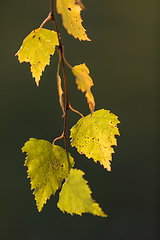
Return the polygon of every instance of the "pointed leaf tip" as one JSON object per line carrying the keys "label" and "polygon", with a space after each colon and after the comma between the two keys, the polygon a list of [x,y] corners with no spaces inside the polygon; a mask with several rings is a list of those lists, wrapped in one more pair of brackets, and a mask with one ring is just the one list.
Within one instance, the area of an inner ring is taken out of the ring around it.
{"label": "pointed leaf tip", "polygon": [[78,89],[79,89],[83,92],[86,92],[85,96],[86,96],[88,104],[92,115],[93,112],[95,107],[95,103],[93,95],[91,92],[91,88],[93,85],[93,81],[91,77],[89,75],[89,70],[85,63],[82,64],[78,65],[77,65],[72,68],[72,71],[75,77],[76,77],[76,81]]}
{"label": "pointed leaf tip", "polygon": [[72,127],[70,136],[71,138],[71,145],[76,147],[78,152],[81,154],[85,154],[89,159],[92,158],[95,162],[99,161],[101,165],[102,165],[109,171],[111,171],[111,169],[112,153],[114,153],[113,145],[117,146],[117,141],[115,137],[115,135],[119,135],[119,131],[117,127],[117,125],[119,122],[118,118],[114,114],[109,111],[103,109],[96,111],[95,111],[92,116],[90,115],[80,119],[75,126]]}
{"label": "pointed leaf tip", "polygon": [[85,181],[83,177],[84,173],[80,170],[75,169],[71,169],[70,174],[68,178],[64,184],[63,183],[62,189],[59,195],[59,200],[57,205],[60,209],[62,212],[66,212],[72,215],[76,214],[81,216],[83,212],[84,213],[91,213],[91,214],[103,217],[107,217],[107,216],[102,210],[99,206],[99,204],[94,201],[91,196],[91,191],[88,185],[86,179]]}
{"label": "pointed leaf tip", "polygon": [[64,149],[59,146],[55,145],[53,146],[50,142],[43,140],[39,140],[32,138],[28,141],[27,141],[22,149],[22,152],[26,152],[27,156],[25,162],[25,164],[28,168],[27,174],[31,181],[31,189],[35,189],[33,193],[35,196],[36,204],[39,212],[42,210],[43,206],[50,197],[55,194],[57,190],[61,187],[63,180],[68,177],[70,170],[74,166],[74,161],[72,157]]}
{"label": "pointed leaf tip", "polygon": [[55,47],[59,45],[57,34],[55,31],[51,31],[43,28],[40,28],[33,30],[24,40],[19,50],[16,54],[18,57],[20,63],[25,62],[29,62],[31,65],[31,69],[32,75],[35,79],[37,86],[39,86],[40,77],[42,76],[42,72],[43,72],[46,66],[50,64],[50,55],[53,55],[55,51]]}
{"label": "pointed leaf tip", "polygon": [[67,32],[80,40],[84,40],[91,41],[85,32],[86,31],[83,27],[82,25],[82,21],[80,13],[83,7],[83,5],[80,0],[77,1],[77,5],[75,1],[76,0],[57,0],[57,11],[60,15],[61,14],[64,27],[66,28]]}

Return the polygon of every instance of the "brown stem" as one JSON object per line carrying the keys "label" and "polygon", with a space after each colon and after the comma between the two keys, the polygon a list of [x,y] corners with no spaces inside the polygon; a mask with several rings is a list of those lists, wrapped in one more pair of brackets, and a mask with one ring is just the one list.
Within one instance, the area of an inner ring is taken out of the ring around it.
{"label": "brown stem", "polygon": [[73,108],[72,107],[70,103],[69,104],[69,108],[74,112],[78,114],[83,118],[85,119],[85,118],[82,113],[81,113]]}
{"label": "brown stem", "polygon": [[61,133],[63,134],[55,139],[54,140],[52,144],[54,145],[55,141],[62,139],[64,137],[64,133]]}
{"label": "brown stem", "polygon": [[67,83],[66,74],[65,65],[64,54],[64,50],[61,40],[59,32],[57,23],[54,12],[54,0],[51,0],[51,21],[53,21],[55,26],[55,30],[56,28],[59,43],[59,47],[62,61],[63,77],[64,81],[65,95],[65,109],[64,122],[64,126],[62,136],[64,136],[65,142],[65,148],[67,152],[67,136],[66,132],[67,128],[67,112],[69,108],[68,92]]}
{"label": "brown stem", "polygon": [[42,28],[47,21],[51,19],[51,13],[49,13],[48,17],[43,21],[39,28]]}
{"label": "brown stem", "polygon": [[73,68],[67,61],[65,58],[65,57],[64,55],[64,60],[67,66],[71,69]]}

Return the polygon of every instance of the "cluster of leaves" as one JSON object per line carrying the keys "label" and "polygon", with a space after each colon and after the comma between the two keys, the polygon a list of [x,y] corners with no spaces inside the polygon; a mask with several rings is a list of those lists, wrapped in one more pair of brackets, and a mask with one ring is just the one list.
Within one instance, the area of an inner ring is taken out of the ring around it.
{"label": "cluster of leaves", "polygon": [[[55,140],[66,136],[64,132],[62,136],[56,139],[51,143],[45,140],[39,140],[32,138],[27,141],[21,151],[28,153],[24,165],[28,167],[28,176],[31,181],[31,190],[33,188],[38,211],[41,211],[46,201],[60,189],[59,200],[57,205],[61,211],[73,214],[91,213],[95,215],[104,217],[107,216],[96,202],[91,198],[91,191],[86,181],[83,177],[84,173],[80,170],[74,169],[74,160],[70,153],[65,149],[55,144]],[[72,128],[70,132],[71,146],[76,147],[78,152],[85,155],[88,158],[100,163],[105,168],[109,171],[111,170],[111,164],[113,149],[113,145],[117,146],[115,135],[120,135],[117,126],[119,122],[118,117],[108,111],[103,109],[94,112],[95,103],[91,88],[93,85],[93,81],[89,74],[89,70],[85,63],[72,67],[66,62],[75,77],[75,79],[78,89],[85,93],[91,113],[85,117],[79,113],[82,117]],[[60,53],[59,48],[61,44],[58,31],[55,31],[42,28],[45,22],[50,19],[56,23],[55,17],[52,10],[49,15],[39,28],[32,31],[24,40],[20,49],[16,54],[20,62],[29,62],[31,66],[31,71],[38,87],[40,78],[46,66],[50,64],[50,58],[57,49]],[[56,7],[57,11],[62,17],[62,22],[68,33],[81,40],[90,41],[82,24],[81,11],[84,6],[80,0],[56,0]],[[64,119],[66,116],[67,107],[70,107],[73,111],[78,112],[72,108],[68,101],[64,103],[70,105],[65,108],[62,96],[63,92],[61,85],[61,79],[59,75],[59,67],[61,59],[63,56],[61,51],[57,72],[57,80],[60,106],[62,107]]]}

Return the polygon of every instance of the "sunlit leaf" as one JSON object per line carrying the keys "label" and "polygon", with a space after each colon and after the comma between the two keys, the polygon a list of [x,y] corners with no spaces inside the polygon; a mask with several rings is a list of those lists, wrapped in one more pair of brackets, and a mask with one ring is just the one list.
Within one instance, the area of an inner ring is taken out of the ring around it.
{"label": "sunlit leaf", "polygon": [[[90,41],[90,40],[85,32],[85,30],[82,25],[82,21],[80,13],[82,9],[80,5],[80,4],[76,4],[75,0],[57,0],[57,12],[62,15],[62,19],[64,27],[66,28],[68,33],[72,35],[76,38],[79,38],[79,40],[85,40]],[[80,3],[80,1],[78,2]]]}
{"label": "sunlit leaf", "polygon": [[57,204],[61,211],[66,212],[72,215],[74,214],[81,215],[83,214],[81,213],[90,213],[94,215],[105,217],[107,217],[107,216],[102,210],[96,202],[92,199],[91,195],[91,191],[88,185],[87,186],[87,182],[83,177],[84,173],[80,170],[75,169],[71,169],[70,174],[68,178],[64,184],[63,183],[62,189],[59,195],[59,200],[58,204]]}
{"label": "sunlit leaf", "polygon": [[57,34],[55,31],[51,31],[43,28],[38,28],[40,29],[33,30],[24,40],[22,45],[20,49],[17,53],[20,63],[23,62],[30,62],[31,66],[31,71],[34,78],[35,76],[35,81],[38,87],[40,79],[40,78],[46,66],[50,64],[50,55],[53,55],[55,51],[55,46],[59,45],[58,41]]}
{"label": "sunlit leaf", "polygon": [[108,171],[111,171],[111,167],[112,153],[114,153],[113,145],[117,146],[117,141],[115,137],[115,135],[119,135],[119,131],[117,127],[117,125],[119,122],[118,118],[114,114],[109,111],[102,109],[101,110],[95,111],[92,116],[90,115],[80,119],[75,126],[72,127],[71,132],[71,145],[76,147],[78,152],[81,154],[85,154],[87,158],[92,158],[95,162],[99,161]]}
{"label": "sunlit leaf", "polygon": [[68,177],[71,168],[74,164],[74,160],[64,149],[59,146],[55,145],[54,146],[50,142],[43,140],[39,140],[32,138],[28,141],[27,141],[22,149],[22,152],[27,152],[26,160],[24,165],[28,167],[28,176],[31,181],[31,189],[34,189],[34,193],[38,211],[41,211],[43,206],[46,202],[51,196],[52,194],[54,195],[58,188],[60,188],[64,179]]}
{"label": "sunlit leaf", "polygon": [[86,92],[85,96],[86,96],[89,107],[92,114],[93,112],[95,107],[95,103],[94,98],[90,90],[93,85],[93,83],[92,79],[89,75],[89,70],[85,64],[86,63],[78,65],[77,65],[72,68],[72,71],[76,78],[77,87],[83,92]]}

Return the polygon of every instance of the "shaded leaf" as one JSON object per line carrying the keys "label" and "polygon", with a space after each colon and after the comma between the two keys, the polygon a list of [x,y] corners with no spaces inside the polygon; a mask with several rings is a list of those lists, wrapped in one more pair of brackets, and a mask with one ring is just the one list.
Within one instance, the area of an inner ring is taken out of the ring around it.
{"label": "shaded leaf", "polygon": [[27,141],[22,149],[22,152],[27,152],[26,160],[24,165],[28,167],[28,176],[31,181],[31,189],[34,189],[34,193],[38,211],[41,211],[43,206],[53,193],[53,196],[59,187],[60,188],[64,179],[68,177],[71,168],[74,164],[74,160],[64,149],[59,146],[55,145],[54,146],[50,142],[43,140],[39,140],[32,138],[28,141]]}
{"label": "shaded leaf", "polygon": [[57,75],[57,82],[58,90],[59,98],[59,102],[63,112],[63,117],[65,115],[64,104],[63,100],[63,96],[62,96],[64,92],[63,92],[61,84],[61,79],[58,73]]}
{"label": "shaded leaf", "polygon": [[117,127],[117,125],[119,122],[118,118],[114,114],[109,111],[102,109],[101,110],[95,111],[92,116],[90,115],[80,119],[75,126],[72,127],[71,132],[71,145],[76,147],[78,152],[81,154],[85,154],[87,158],[92,158],[95,162],[99,161],[108,171],[111,171],[111,167],[112,153],[114,153],[113,145],[117,146],[117,141],[115,137],[115,135],[119,135],[119,131]]}
{"label": "shaded leaf", "polygon": [[93,85],[93,83],[92,79],[89,75],[89,70],[85,64],[86,63],[78,65],[77,65],[72,68],[72,71],[76,78],[77,87],[83,92],[86,92],[85,96],[86,96],[89,107],[92,114],[93,112],[95,107],[95,103],[94,98],[90,90]]}
{"label": "shaded leaf", "polygon": [[81,213],[90,213],[94,215],[105,217],[107,217],[107,216],[102,210],[99,206],[99,204],[94,201],[91,196],[91,191],[88,185],[87,186],[87,182],[83,177],[84,173],[80,170],[75,169],[71,169],[70,174],[68,178],[64,184],[63,183],[62,189],[59,195],[59,200],[58,204],[57,204],[61,211],[66,212],[72,215],[74,214],[81,215],[83,214]]}
{"label": "shaded leaf", "polygon": [[32,76],[35,77],[35,81],[38,87],[40,79],[42,75],[42,71],[44,71],[45,67],[50,64],[50,55],[53,55],[55,51],[55,46],[59,45],[59,44],[56,31],[51,31],[43,28],[39,28],[37,29],[32,31],[24,40],[20,49],[17,53],[20,64],[22,62],[30,62],[31,66],[31,68]]}
{"label": "shaded leaf", "polygon": [[57,11],[62,17],[62,21],[64,26],[69,34],[73,35],[75,38],[79,38],[79,40],[85,40],[90,41],[90,40],[85,32],[85,30],[82,25],[82,21],[80,13],[82,9],[80,5],[78,4],[76,4],[75,0],[57,0]]}
{"label": "shaded leaf", "polygon": [[59,60],[57,70],[57,82],[58,90],[59,98],[59,102],[63,112],[63,117],[65,115],[64,104],[63,100],[63,96],[62,96],[64,92],[63,93],[61,82],[61,78],[59,74],[59,71],[61,59],[61,55],[59,50],[58,49],[59,56]]}

